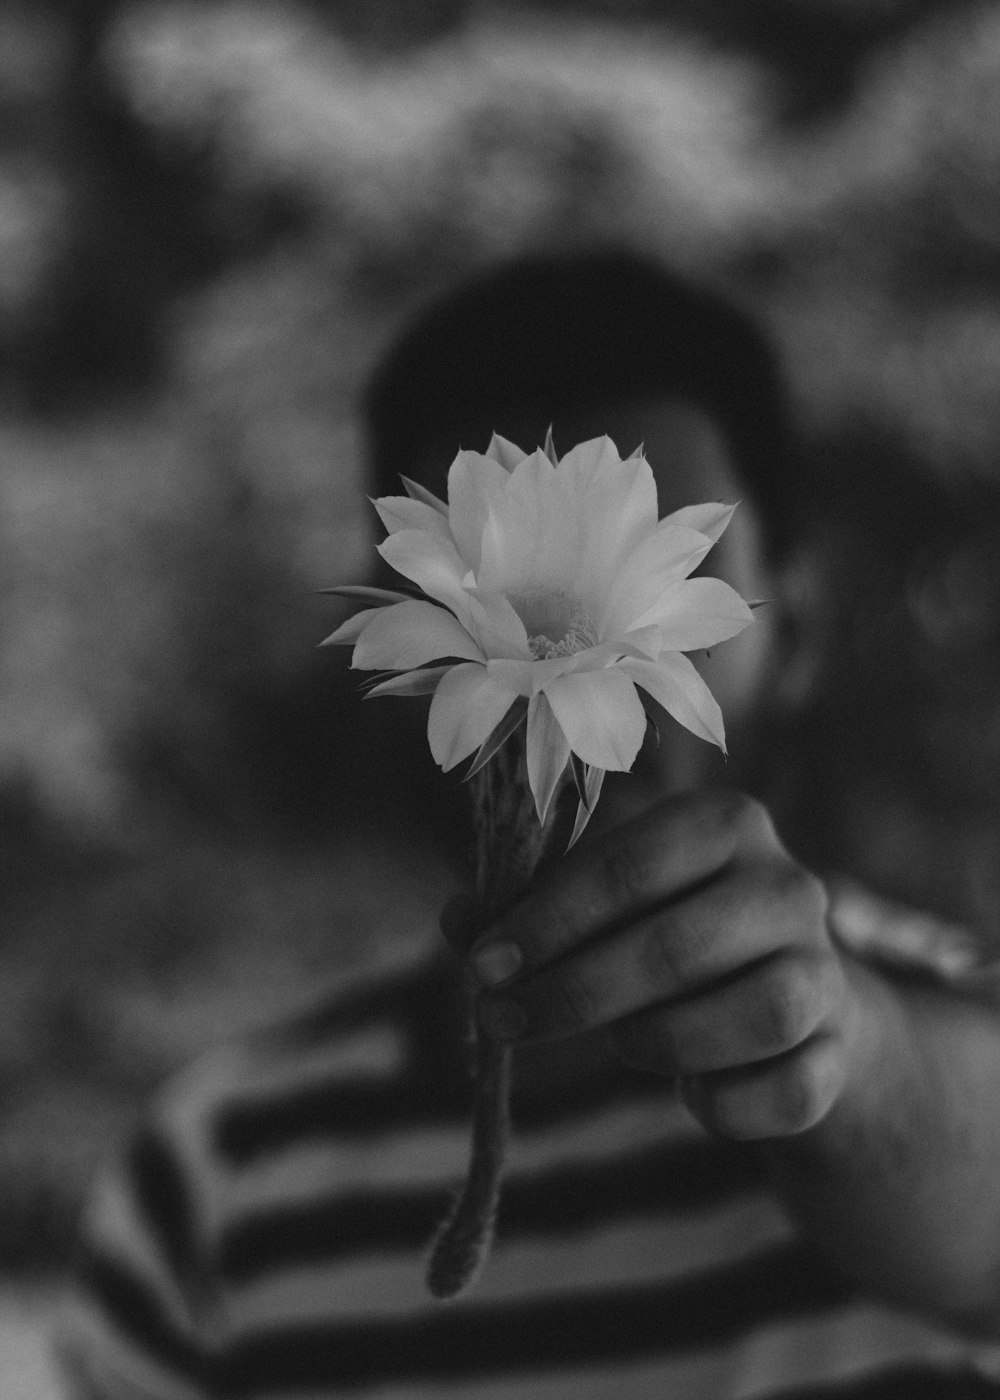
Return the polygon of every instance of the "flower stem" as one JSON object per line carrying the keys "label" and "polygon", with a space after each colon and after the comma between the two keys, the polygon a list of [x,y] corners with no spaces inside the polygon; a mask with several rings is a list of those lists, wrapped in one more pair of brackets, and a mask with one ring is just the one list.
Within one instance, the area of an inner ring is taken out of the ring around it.
{"label": "flower stem", "polygon": [[469,1168],[463,1189],[433,1242],[427,1269],[427,1287],[436,1298],[447,1299],[457,1296],[474,1282],[489,1255],[494,1231],[509,1130],[509,1095],[511,1071],[511,1049],[497,1042],[484,1039],[478,1044]]}
{"label": "flower stem", "polygon": [[[494,1234],[509,1133],[509,1107],[512,1061],[511,1048],[477,1032],[470,1158],[465,1182],[452,1208],[432,1241],[426,1276],[429,1292],[441,1299],[453,1298],[472,1285],[488,1257]],[[528,782],[522,729],[475,777],[473,791],[476,834],[476,882],[480,928],[485,928],[520,897],[537,869],[553,848],[556,801],[544,826],[538,822]]]}

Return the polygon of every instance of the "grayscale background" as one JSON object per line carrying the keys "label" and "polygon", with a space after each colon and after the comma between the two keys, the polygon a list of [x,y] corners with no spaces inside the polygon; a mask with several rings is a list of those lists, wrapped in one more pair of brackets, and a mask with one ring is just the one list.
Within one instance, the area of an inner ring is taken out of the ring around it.
{"label": "grayscale background", "polygon": [[757,785],[795,832],[800,851],[1000,938],[997,796],[1000,756],[1000,5],[959,0],[523,0],[345,0],[167,3],[3,0],[0,24],[0,1397],[39,1400],[54,1393],[44,1342],[86,1182],[157,1082],[210,1041],[299,1004],[324,982],[369,963],[413,956],[454,881],[440,777],[392,703],[362,707],[341,660],[315,646],[345,613],[316,589],[364,576],[374,541],[357,394],[371,366],[410,312],[453,279],[521,250],[623,242],[737,296],[771,327],[787,367],[803,463],[797,505],[806,528],[791,578],[800,623],[793,663],[775,686]]}

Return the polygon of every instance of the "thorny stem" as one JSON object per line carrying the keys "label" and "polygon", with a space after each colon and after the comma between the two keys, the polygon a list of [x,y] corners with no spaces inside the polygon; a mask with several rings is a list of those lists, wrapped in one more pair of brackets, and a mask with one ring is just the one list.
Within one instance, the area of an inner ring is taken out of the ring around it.
{"label": "thorny stem", "polygon": [[[465,1182],[451,1210],[432,1241],[426,1276],[430,1293],[441,1299],[453,1298],[471,1286],[486,1261],[493,1239],[509,1131],[509,1102],[511,1075],[511,1048],[482,1035],[477,1036],[470,1158]],[[553,801],[544,827],[538,822],[528,782],[522,728],[472,780],[476,838],[476,886],[479,928],[485,928],[521,896],[539,865],[552,852],[557,802]]]}

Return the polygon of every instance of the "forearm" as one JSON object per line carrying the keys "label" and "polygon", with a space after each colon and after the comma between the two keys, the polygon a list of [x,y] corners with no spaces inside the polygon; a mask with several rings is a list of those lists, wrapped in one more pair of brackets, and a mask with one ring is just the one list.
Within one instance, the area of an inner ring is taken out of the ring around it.
{"label": "forearm", "polygon": [[776,1188],[829,1259],[846,1274],[888,1298],[992,1335],[1000,1335],[1000,1013],[987,999],[940,988],[894,981],[851,961],[846,970],[859,1008],[844,1090],[824,1119],[803,1134],[767,1140],[760,1148]]}

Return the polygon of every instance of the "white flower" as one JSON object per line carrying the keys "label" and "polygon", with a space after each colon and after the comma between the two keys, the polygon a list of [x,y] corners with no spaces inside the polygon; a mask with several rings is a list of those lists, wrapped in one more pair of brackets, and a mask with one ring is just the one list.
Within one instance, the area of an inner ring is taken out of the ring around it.
{"label": "white flower", "polygon": [[372,604],[338,629],[327,642],[354,643],[353,668],[401,673],[373,686],[370,695],[433,694],[427,728],[433,757],[445,771],[474,754],[481,765],[526,715],[528,775],[539,818],[543,822],[560,779],[571,760],[583,807],[592,808],[605,770],[628,771],[640,749],[647,722],[638,687],[691,731],[724,749],[724,727],[718,705],[685,652],[711,647],[741,631],[753,618],[747,603],[720,579],[689,577],[727,526],[734,507],[716,503],[688,506],[658,521],[655,479],[640,450],[623,461],[609,437],[584,442],[556,461],[540,449],[529,455],[495,435],[485,454],[461,450],[449,470],[447,504],[405,477],[406,496],[380,498],[374,504],[389,533],[378,552],[420,593],[361,588],[329,589]]}

